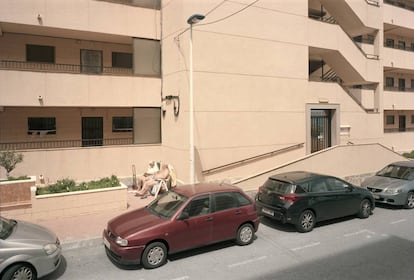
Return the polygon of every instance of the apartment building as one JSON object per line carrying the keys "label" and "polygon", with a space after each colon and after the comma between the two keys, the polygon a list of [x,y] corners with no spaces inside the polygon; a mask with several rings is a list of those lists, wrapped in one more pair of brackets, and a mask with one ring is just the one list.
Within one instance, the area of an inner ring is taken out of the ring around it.
{"label": "apartment building", "polygon": [[[2,0],[0,4],[0,149],[16,149],[26,156],[14,172],[19,174],[42,175],[52,182],[60,178],[90,179],[114,174],[124,178],[132,175],[132,165],[143,171],[149,160],[160,160],[174,164],[181,181],[188,182],[194,169],[197,180],[213,180],[244,177],[336,145],[379,143],[400,152],[414,150],[414,21],[414,1],[380,0],[164,0],[160,1],[146,0],[40,0],[22,1]],[[200,22],[187,22],[195,14],[203,15]]]}

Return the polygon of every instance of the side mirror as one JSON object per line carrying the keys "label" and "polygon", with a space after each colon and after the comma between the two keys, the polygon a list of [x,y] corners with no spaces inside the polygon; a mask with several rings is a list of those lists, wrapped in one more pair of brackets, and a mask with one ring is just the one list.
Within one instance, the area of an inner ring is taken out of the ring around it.
{"label": "side mirror", "polygon": [[184,211],[178,216],[177,220],[184,220],[189,218],[189,213],[185,211]]}
{"label": "side mirror", "polygon": [[349,185],[345,187],[346,191],[348,192],[352,192],[354,190],[353,186]]}

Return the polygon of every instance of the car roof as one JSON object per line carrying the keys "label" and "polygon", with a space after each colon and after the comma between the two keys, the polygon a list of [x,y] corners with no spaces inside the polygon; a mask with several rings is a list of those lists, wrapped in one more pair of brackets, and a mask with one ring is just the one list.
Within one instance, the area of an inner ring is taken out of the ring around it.
{"label": "car roof", "polygon": [[291,172],[287,172],[273,175],[274,176],[269,177],[269,179],[288,182],[292,184],[298,184],[304,182],[313,180],[319,178],[325,177],[329,177],[329,176],[311,172],[305,171],[289,171]]}
{"label": "car roof", "polygon": [[408,161],[402,161],[394,162],[388,165],[406,166],[404,167],[414,167],[414,161],[410,160],[406,160]]}
{"label": "car roof", "polygon": [[198,184],[194,184],[182,185],[178,186],[173,189],[175,192],[179,193],[188,197],[194,196],[202,194],[206,194],[210,193],[228,191],[241,191],[241,189],[235,186],[229,184],[223,183],[196,183]]}

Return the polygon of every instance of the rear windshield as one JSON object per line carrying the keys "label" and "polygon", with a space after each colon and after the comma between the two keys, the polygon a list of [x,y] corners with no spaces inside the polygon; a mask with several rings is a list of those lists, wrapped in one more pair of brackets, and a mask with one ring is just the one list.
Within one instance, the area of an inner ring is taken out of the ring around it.
{"label": "rear windshield", "polygon": [[265,183],[263,187],[269,190],[270,191],[282,194],[288,194],[293,193],[294,187],[292,184],[286,182],[270,179],[268,179]]}
{"label": "rear windshield", "polygon": [[394,178],[398,179],[409,180],[414,180],[414,168],[410,167],[394,165],[388,165],[377,173],[378,176]]}

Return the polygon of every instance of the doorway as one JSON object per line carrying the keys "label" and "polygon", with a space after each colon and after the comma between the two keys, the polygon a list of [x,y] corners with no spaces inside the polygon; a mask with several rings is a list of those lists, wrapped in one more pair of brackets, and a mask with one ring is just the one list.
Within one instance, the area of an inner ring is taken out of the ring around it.
{"label": "doorway", "polygon": [[406,131],[406,116],[404,115],[399,115],[399,132],[403,132]]}
{"label": "doorway", "polygon": [[311,109],[311,153],[313,153],[327,148],[332,146],[332,114],[333,116],[332,110],[328,109]]}
{"label": "doorway", "polygon": [[103,144],[103,118],[101,117],[82,117],[82,145],[83,147],[90,146],[102,146]]}

